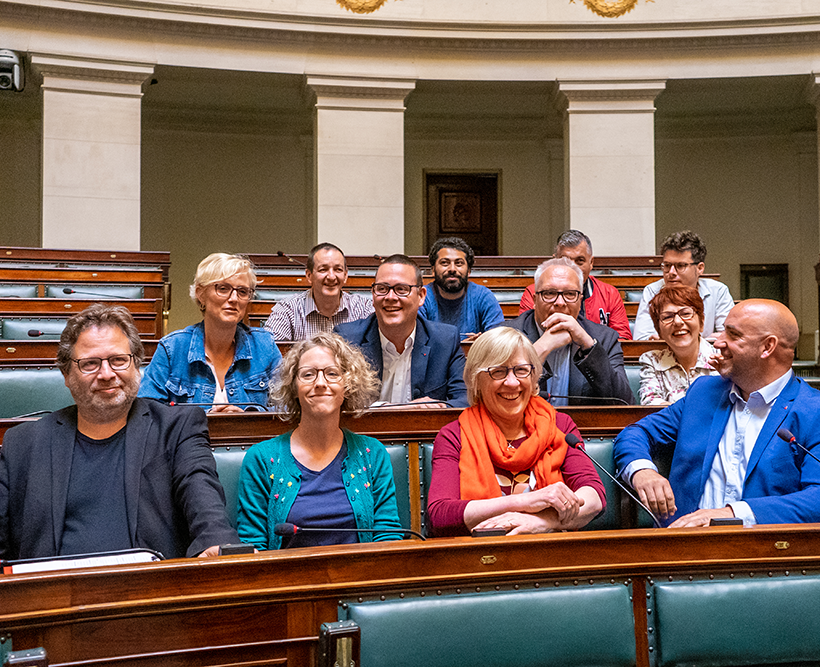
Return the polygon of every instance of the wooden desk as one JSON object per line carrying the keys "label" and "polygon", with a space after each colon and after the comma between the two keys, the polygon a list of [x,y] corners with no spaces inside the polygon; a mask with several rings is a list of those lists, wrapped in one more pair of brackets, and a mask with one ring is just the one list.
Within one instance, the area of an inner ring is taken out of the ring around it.
{"label": "wooden desk", "polygon": [[765,579],[767,570],[793,571],[820,566],[820,528],[816,525],[702,529],[609,531],[479,539],[463,538],[328,547],[199,560],[176,560],[138,566],[121,566],[36,575],[0,575],[0,634],[10,635],[15,650],[44,646],[51,665],[122,666],[215,665],[314,665],[319,624],[336,620],[339,601],[382,596],[419,600],[495,586],[526,589],[559,585],[570,589],[603,579],[632,585],[638,666],[648,667],[646,593],[653,577],[734,572],[748,578],[750,572]]}

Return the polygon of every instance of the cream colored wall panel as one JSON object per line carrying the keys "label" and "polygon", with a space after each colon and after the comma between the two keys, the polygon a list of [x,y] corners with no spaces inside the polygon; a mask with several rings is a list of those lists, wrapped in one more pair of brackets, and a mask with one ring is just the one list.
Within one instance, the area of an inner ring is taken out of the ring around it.
{"label": "cream colored wall panel", "polygon": [[43,195],[97,198],[130,198],[138,201],[140,192],[140,145],[111,144],[99,141],[46,140],[43,149]]}
{"label": "cream colored wall panel", "polygon": [[366,255],[373,254],[386,255],[404,252],[403,227],[404,211],[403,206],[319,206],[317,211],[319,220],[318,237],[320,242],[330,242],[344,249],[347,254],[357,254]]}
{"label": "cream colored wall panel", "polygon": [[43,247],[50,248],[113,249],[140,251],[139,200],[78,198],[80,197],[43,195],[43,218],[52,222],[43,227]]}
{"label": "cream colored wall panel", "polygon": [[573,117],[573,131],[569,138],[571,154],[578,157],[589,156],[606,157],[629,156],[654,156],[654,144],[647,135],[647,125],[653,122],[652,118],[647,119],[644,114],[619,114],[609,122],[604,121],[599,114],[587,115],[579,114]]}
{"label": "cream colored wall panel", "polygon": [[43,136],[49,139],[67,139],[91,142],[97,141],[100,136],[105,136],[108,143],[130,144],[138,146],[140,142],[140,103],[131,98],[105,97],[94,94],[63,93],[49,90],[45,92],[45,103],[49,110],[44,119]]}
{"label": "cream colored wall panel", "polygon": [[396,192],[403,194],[403,159],[392,157],[349,155],[319,155],[317,171],[320,186],[317,198],[319,206],[341,206],[348,207],[365,206],[385,207],[396,206]]}
{"label": "cream colored wall panel", "polygon": [[619,208],[607,206],[602,208],[584,207],[573,209],[569,227],[584,231],[592,240],[596,256],[621,256],[654,254],[654,224],[655,212],[654,208]]}
{"label": "cream colored wall panel", "polygon": [[375,113],[371,111],[345,110],[331,111],[320,109],[318,113],[318,129],[317,140],[321,145],[323,155],[345,155],[401,157],[403,153],[404,118],[402,112]]}
{"label": "cream colored wall panel", "polygon": [[[654,208],[654,167],[653,156],[574,156],[570,158],[569,171],[569,185],[573,198],[571,223],[574,227],[574,215],[577,210],[587,208]],[[636,201],[647,205],[641,206]]]}

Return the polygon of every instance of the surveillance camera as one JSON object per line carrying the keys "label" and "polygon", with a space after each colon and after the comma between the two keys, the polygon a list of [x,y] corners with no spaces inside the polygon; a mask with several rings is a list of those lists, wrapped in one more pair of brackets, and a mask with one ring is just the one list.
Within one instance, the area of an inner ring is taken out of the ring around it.
{"label": "surveillance camera", "polygon": [[20,57],[14,52],[10,50],[0,49],[0,92],[5,90],[19,92],[23,90],[24,86],[24,68]]}

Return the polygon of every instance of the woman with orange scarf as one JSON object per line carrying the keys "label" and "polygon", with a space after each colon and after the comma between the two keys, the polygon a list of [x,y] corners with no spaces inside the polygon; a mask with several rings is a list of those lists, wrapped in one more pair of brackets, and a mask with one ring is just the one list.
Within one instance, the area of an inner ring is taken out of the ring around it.
{"label": "woman with orange scarf", "polygon": [[567,415],[561,414],[538,395],[538,378],[542,365],[530,341],[519,331],[504,326],[483,333],[470,348],[464,372],[470,405],[459,418],[442,429],[434,441],[432,476],[428,505],[428,512],[434,536],[467,534],[474,529],[502,529],[509,534],[534,533],[580,529],[605,508],[605,492],[600,479],[591,462],[581,452],[568,447],[563,434],[571,432],[580,438],[576,425]]}

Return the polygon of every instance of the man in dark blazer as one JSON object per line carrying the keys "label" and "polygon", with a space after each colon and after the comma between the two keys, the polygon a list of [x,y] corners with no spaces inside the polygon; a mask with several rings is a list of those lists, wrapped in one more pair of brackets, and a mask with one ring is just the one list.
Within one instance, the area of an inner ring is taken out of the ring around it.
{"label": "man in dark blazer", "polygon": [[378,268],[372,287],[375,313],[367,318],[339,325],[333,330],[361,349],[382,380],[381,403],[412,404],[411,407],[436,407],[445,401],[455,407],[467,406],[467,393],[463,378],[465,358],[460,346],[460,334],[455,326],[429,321],[417,314],[426,297],[426,291],[422,284],[421,271],[412,259],[404,255],[391,255]]}
{"label": "man in dark blazer", "polygon": [[555,405],[579,405],[634,404],[634,398],[624,368],[623,355],[616,332],[608,327],[591,322],[580,316],[583,276],[581,270],[571,261],[565,258],[555,258],[542,263],[535,273],[535,308],[504,324],[521,331],[532,341],[544,365],[544,374],[540,380],[541,395]]}
{"label": "man in dark blazer", "polygon": [[[615,440],[615,461],[621,475],[632,484],[645,504],[672,527],[708,526],[712,518],[741,518],[745,524],[820,522],[820,463],[799,448],[780,438],[777,431],[787,428],[805,448],[817,450],[820,443],[820,393],[793,375],[791,367],[800,333],[796,319],[784,305],[768,300],[746,300],[736,305],[729,313],[715,343],[716,353],[711,362],[722,377],[706,376],[697,379],[682,399],[624,429]],[[672,458],[668,480],[661,475],[652,458]]]}
{"label": "man in dark blazer", "polygon": [[210,450],[205,412],[196,407],[170,407],[148,399],[136,399],[143,348],[130,314],[125,308],[96,304],[70,319],[61,337],[57,360],[76,405],[7,431],[0,454],[0,559],[47,557],[135,548],[154,549],[169,558],[216,555],[220,544],[238,542],[238,536],[227,520],[224,495]]}

